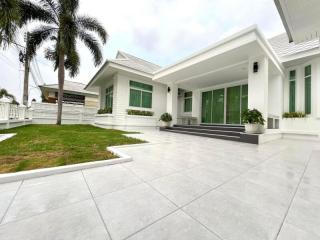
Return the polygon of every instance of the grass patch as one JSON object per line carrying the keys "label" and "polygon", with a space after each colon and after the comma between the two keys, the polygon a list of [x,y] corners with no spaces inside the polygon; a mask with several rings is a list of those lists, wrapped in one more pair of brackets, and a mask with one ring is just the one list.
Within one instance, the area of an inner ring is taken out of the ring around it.
{"label": "grass patch", "polygon": [[129,132],[124,131],[104,129],[88,125],[64,125],[60,126],[54,125],[30,125],[7,130],[0,130],[0,134],[9,133],[18,133],[15,136],[0,143],[0,173],[4,173],[43,168],[59,166],[100,160],[111,159],[117,157],[110,152],[106,151],[106,147],[110,146],[130,144],[143,143],[143,141],[122,135]]}

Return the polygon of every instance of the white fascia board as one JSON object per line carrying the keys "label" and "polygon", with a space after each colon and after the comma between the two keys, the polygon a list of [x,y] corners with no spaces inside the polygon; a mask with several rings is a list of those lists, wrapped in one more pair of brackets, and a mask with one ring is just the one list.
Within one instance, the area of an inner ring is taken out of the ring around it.
{"label": "white fascia board", "polygon": [[131,68],[118,64],[114,63],[115,62],[111,62],[110,61],[109,66],[115,69],[121,70],[124,71],[138,75],[143,76],[147,78],[151,78],[152,79],[154,75],[152,74],[151,74],[141,71]]}
{"label": "white fascia board", "polygon": [[241,31],[214,44],[174,64],[156,71],[153,80],[157,81],[156,80],[170,74],[187,67],[218,55],[231,50],[242,46],[251,42],[257,41],[264,51],[277,67],[282,74],[284,68],[283,67],[279,59],[275,53],[271,46],[261,33],[256,25],[254,25]]}
{"label": "white fascia board", "polygon": [[256,40],[255,34],[253,33],[251,28],[251,31],[246,31],[246,34],[237,34],[237,37],[232,39],[228,38],[223,41],[221,41],[214,45],[198,53],[194,54],[187,58],[175,64],[155,72],[154,80],[156,80],[170,74],[190,66],[211,58],[224,53],[233,49],[240,47],[242,45],[250,43]]}

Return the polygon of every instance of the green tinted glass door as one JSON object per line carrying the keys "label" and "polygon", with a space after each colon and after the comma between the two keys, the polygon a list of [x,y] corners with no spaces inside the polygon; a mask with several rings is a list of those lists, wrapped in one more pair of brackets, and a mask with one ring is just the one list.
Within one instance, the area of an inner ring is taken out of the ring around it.
{"label": "green tinted glass door", "polygon": [[248,109],[248,85],[242,85],[241,96],[241,116],[243,112]]}
{"label": "green tinted glass door", "polygon": [[210,92],[203,92],[202,95],[202,123],[211,123],[212,119],[211,120],[212,112],[212,91],[208,91]]}
{"label": "green tinted glass door", "polygon": [[241,90],[241,86],[237,86],[233,87],[227,88],[227,98],[226,121],[227,124],[240,124],[240,111],[241,113],[240,104]]}
{"label": "green tinted glass door", "polygon": [[224,123],[224,89],[217,89],[212,92],[212,123]]}

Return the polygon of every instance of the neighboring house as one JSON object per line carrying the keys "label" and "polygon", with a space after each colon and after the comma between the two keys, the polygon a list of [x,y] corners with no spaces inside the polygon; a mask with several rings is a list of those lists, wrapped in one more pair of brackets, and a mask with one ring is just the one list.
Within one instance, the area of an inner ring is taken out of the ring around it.
{"label": "neighboring house", "polygon": [[[65,104],[69,104],[84,105],[90,107],[98,107],[98,94],[94,92],[88,91],[84,89],[86,85],[81,83],[66,80],[64,84],[64,90],[63,101]],[[42,92],[43,96],[43,101],[45,102],[52,103],[56,103],[58,98],[58,84],[49,84],[47,85],[41,85],[39,86]]]}
{"label": "neighboring house", "polygon": [[[87,85],[86,90],[99,89],[100,104],[101,108],[112,107],[112,114],[104,114],[96,117],[95,123],[114,127],[135,126],[156,126],[160,115],[165,112],[171,113],[173,117],[173,123],[241,124],[241,113],[247,108],[260,110],[267,121],[267,128],[276,129],[301,131],[305,133],[309,131],[320,132],[320,51],[318,38],[309,40],[299,43],[289,42],[288,37],[285,33],[267,40],[256,26],[252,26],[222,40],[167,67],[161,67],[126,53],[119,51],[115,59],[107,61]],[[308,116],[306,120],[302,121],[289,122],[282,119],[283,112],[304,111]],[[127,114],[128,109],[152,111],[155,115],[151,117],[132,116]]]}

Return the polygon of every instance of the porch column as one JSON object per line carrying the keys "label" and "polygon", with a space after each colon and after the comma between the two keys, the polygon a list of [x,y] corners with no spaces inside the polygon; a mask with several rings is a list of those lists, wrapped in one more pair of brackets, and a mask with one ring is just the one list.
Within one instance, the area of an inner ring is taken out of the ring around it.
{"label": "porch column", "polygon": [[192,100],[192,117],[197,118],[197,124],[200,124],[201,122],[201,95],[200,90],[195,90],[193,91]]}
{"label": "porch column", "polygon": [[[249,58],[248,77],[248,109],[253,109],[254,108],[258,110],[262,113],[265,120],[267,121],[268,115],[268,80],[269,76],[268,71],[269,66],[268,59],[265,55],[261,57]],[[258,64],[258,72],[254,72],[254,64],[256,61]]]}
{"label": "porch column", "polygon": [[167,92],[167,112],[171,114],[172,116],[172,124],[177,124],[177,120],[178,114],[177,115],[178,109],[178,89],[177,85],[173,84],[169,84],[171,85],[168,85],[168,90],[170,87],[170,91]]}

